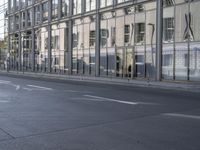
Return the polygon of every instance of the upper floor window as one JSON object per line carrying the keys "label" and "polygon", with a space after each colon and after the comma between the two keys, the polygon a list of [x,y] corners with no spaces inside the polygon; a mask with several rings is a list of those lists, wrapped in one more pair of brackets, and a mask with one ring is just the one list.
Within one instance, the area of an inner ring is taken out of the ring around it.
{"label": "upper floor window", "polygon": [[130,35],[130,25],[125,25],[124,28],[124,42],[125,44],[129,43]]}
{"label": "upper floor window", "polygon": [[25,12],[21,12],[21,28],[25,28],[25,24],[26,20],[25,16]]}
{"label": "upper floor window", "polygon": [[96,33],[93,29],[91,32],[90,30],[90,37],[89,41],[90,43],[89,42],[90,47],[94,47],[95,45],[95,41]]}
{"label": "upper floor window", "polygon": [[20,29],[20,25],[19,14],[18,14],[16,15],[15,16],[15,29],[18,30]]}
{"label": "upper floor window", "polygon": [[174,39],[174,18],[170,18],[172,17],[168,18],[164,18],[163,21],[163,41],[168,42],[172,42]]}
{"label": "upper floor window", "polygon": [[122,3],[127,1],[131,1],[129,0],[117,0],[117,3]]}
{"label": "upper floor window", "polygon": [[62,0],[62,16],[68,16],[69,14],[69,0]]}
{"label": "upper floor window", "polygon": [[18,10],[20,6],[20,4],[19,0],[16,0],[16,5],[15,9]]}
{"label": "upper floor window", "polygon": [[30,10],[27,10],[27,25],[28,27],[32,26],[32,17],[33,19],[32,15],[32,11],[33,13],[32,9],[28,9]]}
{"label": "upper floor window", "polygon": [[135,12],[143,12],[144,10],[144,6],[141,4],[137,5],[135,7]]}
{"label": "upper floor window", "polygon": [[38,24],[40,24],[41,20],[41,14],[40,5],[37,5],[35,8],[35,22],[36,26]]}
{"label": "upper floor window", "polygon": [[43,22],[48,21],[48,2],[46,2],[42,4],[42,14],[43,12],[42,18]]}
{"label": "upper floor window", "polygon": [[145,35],[145,23],[137,23],[135,24],[136,26],[135,41],[136,43],[140,43],[143,44],[144,43]]}
{"label": "upper floor window", "polygon": [[33,0],[28,0],[28,6],[33,4],[33,1],[32,3]]}
{"label": "upper floor window", "polygon": [[100,34],[101,40],[100,38],[101,42],[100,40],[101,47],[105,47],[107,44],[107,40],[109,37],[109,31],[106,29],[102,29],[100,30]]}
{"label": "upper floor window", "polygon": [[14,9],[14,0],[10,0],[10,3],[11,13]]}
{"label": "upper floor window", "polygon": [[95,10],[96,6],[96,0],[86,0],[86,11],[88,11]]}
{"label": "upper floor window", "polygon": [[173,6],[174,4],[174,0],[164,0],[163,3],[164,6]]}
{"label": "upper floor window", "polygon": [[100,5],[101,9],[102,7],[106,7],[112,5],[113,4],[113,0],[102,0],[100,1]]}
{"label": "upper floor window", "polygon": [[13,31],[14,29],[14,16],[10,16],[9,20],[10,22],[10,31]]}
{"label": "upper floor window", "polygon": [[25,0],[21,0],[21,8],[24,8],[26,5],[26,1]]}
{"label": "upper floor window", "polygon": [[56,19],[58,16],[58,0],[52,0],[52,19]]}
{"label": "upper floor window", "polygon": [[73,0],[73,14],[75,15],[76,14],[80,14],[82,10],[81,8],[82,8],[81,0]]}

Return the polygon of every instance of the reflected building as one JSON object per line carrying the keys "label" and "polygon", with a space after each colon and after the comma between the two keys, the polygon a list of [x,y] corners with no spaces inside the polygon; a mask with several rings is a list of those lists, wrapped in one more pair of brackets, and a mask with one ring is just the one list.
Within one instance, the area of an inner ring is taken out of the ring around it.
{"label": "reflected building", "polygon": [[[137,78],[147,80],[156,78],[157,73],[157,62],[156,37],[156,23],[157,19],[156,10],[156,0],[61,0],[9,0],[8,6],[9,10],[9,57],[11,70],[64,74],[69,75],[94,76],[131,79]],[[200,17],[199,12],[200,0],[163,0],[162,33],[162,43],[161,74],[163,80],[171,80],[200,81]]]}

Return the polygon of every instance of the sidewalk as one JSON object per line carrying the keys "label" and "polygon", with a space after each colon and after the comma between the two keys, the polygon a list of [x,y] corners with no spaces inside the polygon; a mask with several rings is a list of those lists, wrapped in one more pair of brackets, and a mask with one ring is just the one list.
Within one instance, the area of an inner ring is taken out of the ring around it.
{"label": "sidewalk", "polygon": [[200,92],[200,82],[180,81],[164,81],[160,82],[152,80],[132,79],[134,80],[129,79],[115,78],[111,78],[86,76],[78,76],[70,75],[52,74],[42,73],[26,72],[22,73],[24,72],[10,71],[8,72],[4,70],[0,70],[0,75],[6,75],[16,77],[24,77],[38,79],[51,79],[55,81],[55,80],[68,81],[88,82],[91,82],[105,84],[119,85],[126,86],[136,86],[145,87],[158,88],[167,89],[178,90],[194,92]]}

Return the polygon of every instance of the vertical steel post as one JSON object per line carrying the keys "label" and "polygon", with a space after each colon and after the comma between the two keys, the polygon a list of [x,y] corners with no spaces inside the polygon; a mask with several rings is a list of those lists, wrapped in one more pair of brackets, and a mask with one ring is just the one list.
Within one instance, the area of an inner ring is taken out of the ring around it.
{"label": "vertical steel post", "polygon": [[159,81],[161,80],[162,76],[162,49],[163,33],[163,0],[157,0],[156,2],[157,7],[156,14],[156,80]]}
{"label": "vertical steel post", "polygon": [[[73,46],[72,48],[73,40],[73,20],[70,18],[70,20],[68,22],[68,27],[67,25],[68,29],[68,31],[67,35],[68,33],[67,37],[68,35],[67,41],[68,39],[67,44],[67,53],[68,51],[67,58],[68,74],[71,75],[72,73],[72,66],[73,68],[72,64],[73,66],[72,61],[72,54],[73,56],[72,52]],[[72,0],[70,0],[69,3],[69,17],[71,17],[73,14],[73,4]]]}
{"label": "vertical steel post", "polygon": [[52,0],[49,0],[48,3],[49,7],[48,14],[48,69],[47,69],[49,74],[50,72],[51,74],[51,59],[52,61],[51,57],[52,58],[51,50],[52,52],[51,43],[51,37],[52,39],[51,34],[51,27],[52,13]]}
{"label": "vertical steel post", "polygon": [[95,62],[95,76],[98,76],[96,77],[100,76],[100,20],[101,20],[99,12],[100,5],[100,1],[98,0],[96,2],[96,39],[95,43],[96,41],[95,52],[95,59],[96,57]]}
{"label": "vertical steel post", "polygon": [[7,65],[6,68],[8,72],[10,68],[10,41],[11,43],[10,38],[11,40],[10,35],[10,18],[11,6],[10,8],[11,4],[10,5],[11,1],[12,0],[8,0],[8,42],[7,40],[8,44],[8,45],[7,49],[8,48],[7,52],[6,65]]}
{"label": "vertical steel post", "polygon": [[32,43],[32,52],[31,50],[32,56],[31,54],[32,58],[31,56],[31,62],[32,66],[30,67],[33,69],[31,69],[34,73],[35,69],[35,32],[34,34],[35,30],[34,32],[35,18],[35,10],[33,6],[32,11],[32,29],[31,33]]}

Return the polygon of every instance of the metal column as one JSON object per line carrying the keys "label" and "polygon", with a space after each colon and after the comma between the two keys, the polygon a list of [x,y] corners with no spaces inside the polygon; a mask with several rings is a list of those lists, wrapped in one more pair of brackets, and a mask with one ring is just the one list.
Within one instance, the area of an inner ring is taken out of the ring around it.
{"label": "metal column", "polygon": [[31,33],[32,35],[31,34],[32,40],[32,53],[31,51],[32,55],[32,62],[31,60],[32,66],[31,66],[33,73],[35,70],[35,32],[34,34],[35,30],[34,32],[35,18],[35,10],[33,6],[32,11],[32,29]]}
{"label": "metal column", "polygon": [[73,2],[70,0],[69,3],[69,13],[70,21],[69,19],[68,24],[67,28],[68,26],[68,30],[67,37],[68,35],[67,42],[67,55],[66,53],[67,57],[67,62],[66,60],[68,69],[68,74],[71,75],[72,73],[72,66],[73,68],[72,64],[73,66],[72,59],[73,56],[72,52],[73,46],[72,48],[73,42],[73,19],[72,21],[71,17],[73,14]]}
{"label": "metal column", "polygon": [[100,20],[101,18],[99,12],[100,5],[100,1],[97,0],[96,3],[96,39],[95,43],[96,41],[95,52],[95,59],[96,57],[95,62],[95,76],[98,76],[96,77],[100,76]]}
{"label": "metal column", "polygon": [[52,13],[52,1],[50,0],[48,2],[49,7],[48,14],[48,28],[47,26],[48,32],[48,67],[47,72],[50,73],[51,73],[51,57],[52,59],[51,50],[52,52],[51,48],[52,50],[51,45],[51,37],[52,39],[51,34],[51,27]]}
{"label": "metal column", "polygon": [[11,43],[10,38],[10,18],[11,6],[10,8],[11,4],[10,6],[10,0],[8,0],[8,42],[7,49],[8,47],[7,54],[6,58],[7,68],[6,68],[8,72],[10,68],[10,41]]}
{"label": "metal column", "polygon": [[162,49],[163,33],[163,0],[157,0],[156,5],[157,5],[156,16],[156,80],[159,81],[161,80],[162,76]]}

